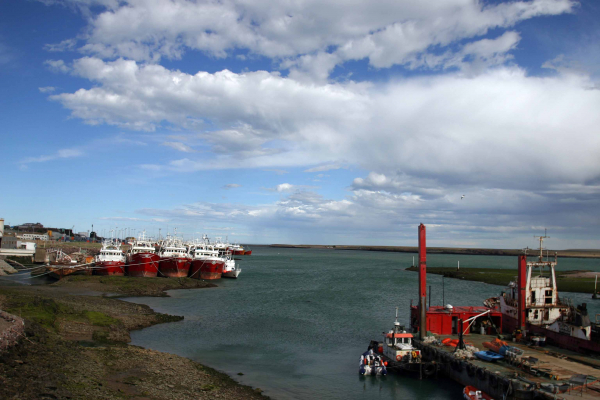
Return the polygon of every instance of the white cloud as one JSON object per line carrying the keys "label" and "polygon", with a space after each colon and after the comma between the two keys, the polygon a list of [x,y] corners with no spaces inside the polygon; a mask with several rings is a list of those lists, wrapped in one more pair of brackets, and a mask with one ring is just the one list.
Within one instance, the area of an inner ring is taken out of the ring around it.
{"label": "white cloud", "polygon": [[[226,57],[236,49],[245,49],[251,53],[283,61],[283,66],[291,69],[291,76],[303,80],[324,80],[334,66],[345,61],[367,58],[372,66],[380,68],[406,63],[435,46],[442,46],[479,37],[496,28],[507,29],[521,21],[535,17],[572,12],[578,3],[572,0],[547,0],[517,1],[498,4],[488,4],[474,0],[422,1],[416,2],[408,0],[375,3],[355,2],[347,3],[340,0],[274,3],[266,0],[248,2],[236,0],[220,2],[195,2],[184,0],[163,1],[159,0],[93,1],[70,0],[66,1],[88,11],[89,25],[82,37],[87,42],[78,50],[104,58],[124,57],[142,61],[158,61],[162,56],[178,60],[187,49],[199,50],[216,57]],[[74,46],[74,40],[66,40],[57,45],[47,45],[48,50],[60,50]]]}
{"label": "white cloud", "polygon": [[[304,170],[304,172],[312,173],[313,172],[322,172],[332,170],[336,170],[344,167],[339,164],[324,164],[326,165],[322,165]],[[322,177],[322,174],[318,174],[321,175]]]}
{"label": "white cloud", "polygon": [[66,39],[57,44],[46,44],[44,47],[45,50],[51,52],[60,52],[74,50],[77,43],[78,42],[74,39]]}
{"label": "white cloud", "polygon": [[591,82],[584,76],[529,77],[519,68],[500,67],[472,77],[455,74],[398,80],[385,85],[358,84],[351,82],[319,85],[305,84],[264,71],[236,74],[226,70],[212,74],[201,72],[191,75],[154,65],[139,66],[133,61],[118,60],[113,62],[85,58],[74,62],[76,74],[98,82],[96,87],[50,96],[72,110],[72,116],[81,118],[90,123],[107,123],[129,128],[153,130],[162,124],[184,128],[189,120],[207,120],[222,129],[197,134],[218,157],[214,160],[188,158],[171,162],[166,168],[181,171],[192,171],[210,168],[279,168],[287,166],[319,165],[306,171],[323,171],[349,160],[366,169],[383,172],[394,171],[420,178],[451,179],[469,183],[508,186],[553,183],[580,183],[600,176],[600,137],[595,133],[599,122],[600,91],[587,90]]}
{"label": "white cloud", "polygon": [[20,164],[37,163],[45,162],[60,159],[64,159],[78,157],[83,156],[84,152],[78,149],[59,149],[56,153],[49,155],[44,155],[36,157],[28,157],[20,161]]}
{"label": "white cloud", "polygon": [[50,93],[55,91],[56,89],[57,88],[50,86],[46,86],[48,87],[40,87],[38,88],[41,93]]}
{"label": "white cloud", "polygon": [[185,144],[180,142],[164,142],[160,145],[170,147],[176,150],[183,152],[192,153],[197,151]]}
{"label": "white cloud", "polygon": [[238,188],[242,186],[241,184],[227,184],[222,187],[225,189],[229,189]]}
{"label": "white cloud", "polygon": [[295,186],[291,184],[287,183],[282,183],[284,184],[278,184],[275,188],[274,190],[278,192],[290,192],[295,189]]}
{"label": "white cloud", "polygon": [[288,171],[280,169],[263,169],[263,171],[268,172],[272,172],[278,175],[283,175],[289,173]]}
{"label": "white cloud", "polygon": [[70,71],[72,69],[62,60],[47,60],[43,62],[51,71],[56,72],[66,73]]}

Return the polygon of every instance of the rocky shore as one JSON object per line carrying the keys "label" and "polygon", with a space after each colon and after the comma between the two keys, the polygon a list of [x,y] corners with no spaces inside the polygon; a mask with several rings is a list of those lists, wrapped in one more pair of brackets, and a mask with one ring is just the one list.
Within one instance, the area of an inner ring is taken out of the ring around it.
{"label": "rocky shore", "polygon": [[165,295],[166,289],[215,286],[202,281],[157,278],[159,283],[133,278],[128,280],[137,282],[125,284],[122,280],[103,277],[74,277],[54,284],[42,286],[0,287],[0,309],[24,319],[24,334],[18,343],[0,352],[0,398],[5,399],[202,399],[206,398],[237,399],[265,398],[260,390],[241,385],[226,375],[183,357],[129,345],[130,339],[129,332],[156,324],[179,321],[184,318],[157,313],[145,305],[139,305],[102,295]]}

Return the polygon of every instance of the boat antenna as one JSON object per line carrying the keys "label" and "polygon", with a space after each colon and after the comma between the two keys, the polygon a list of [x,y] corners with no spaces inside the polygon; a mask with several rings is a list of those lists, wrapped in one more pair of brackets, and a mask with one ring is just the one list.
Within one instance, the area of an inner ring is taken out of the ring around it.
{"label": "boat antenna", "polygon": [[543,240],[550,237],[547,236],[547,230],[545,227],[545,231],[544,236],[534,236],[534,238],[539,238],[540,244],[540,252],[539,261],[542,262],[543,260]]}

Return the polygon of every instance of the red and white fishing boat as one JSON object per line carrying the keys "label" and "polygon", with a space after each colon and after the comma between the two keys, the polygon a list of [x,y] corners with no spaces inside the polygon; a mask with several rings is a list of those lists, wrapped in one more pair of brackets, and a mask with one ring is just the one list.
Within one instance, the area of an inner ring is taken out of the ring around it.
{"label": "red and white fishing boat", "polygon": [[127,260],[126,271],[128,276],[137,277],[156,277],[158,272],[160,257],[156,252],[153,242],[147,239],[144,232],[139,237],[132,242],[132,246],[127,253]]}
{"label": "red and white fishing boat", "polygon": [[110,239],[103,242],[100,252],[96,257],[95,263],[94,274],[98,275],[119,276],[125,276],[125,256],[121,248],[121,243],[117,240]]}
{"label": "red and white fishing boat", "polygon": [[191,263],[191,259],[187,252],[187,250],[179,238],[169,237],[161,243],[158,253],[160,257],[158,269],[160,275],[166,277],[187,277]]}
{"label": "red and white fishing boat", "polygon": [[229,244],[228,250],[231,254],[235,256],[238,255],[245,255],[245,251],[243,247],[239,244],[231,244],[230,246]]}
{"label": "red and white fishing boat", "polygon": [[590,321],[585,303],[575,306],[568,298],[559,299],[555,271],[558,259],[555,253],[553,261],[543,257],[543,240],[548,236],[541,236],[540,241],[540,253],[536,261],[528,262],[526,254],[519,256],[517,280],[510,283],[500,296],[487,299],[483,304],[502,313],[502,327],[505,332],[512,333],[517,331],[517,335],[522,335],[526,338],[543,338],[552,344],[574,351],[600,353],[600,328],[597,324]]}
{"label": "red and white fishing boat", "polygon": [[190,277],[198,279],[221,279],[225,264],[225,259],[219,255],[219,251],[215,249],[213,245],[202,243],[201,244],[194,246],[190,249],[190,254],[193,256],[189,273]]}

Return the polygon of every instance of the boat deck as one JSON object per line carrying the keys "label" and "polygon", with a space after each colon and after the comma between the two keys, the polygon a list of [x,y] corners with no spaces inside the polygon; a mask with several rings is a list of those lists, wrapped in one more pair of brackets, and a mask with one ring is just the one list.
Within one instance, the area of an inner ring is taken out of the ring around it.
{"label": "boat deck", "polygon": [[[530,367],[520,367],[501,360],[494,362],[488,362],[476,358],[468,361],[478,367],[485,368],[492,372],[506,376],[515,377],[517,373],[522,381],[539,384],[568,384],[570,379],[578,375],[588,375],[587,385],[582,389],[581,385],[573,387],[570,392],[557,394],[557,398],[600,399],[600,358],[593,356],[588,356],[552,346],[539,347],[529,346],[525,344],[506,341],[508,344],[524,351],[524,357],[534,357],[539,361]],[[465,342],[474,346],[480,350],[488,350],[482,343],[494,341],[495,335],[468,334],[463,337]],[[454,347],[444,345],[440,347],[435,346],[438,351],[443,351],[451,354],[455,351]],[[447,338],[458,339],[458,335],[439,335],[435,336],[440,340]]]}

